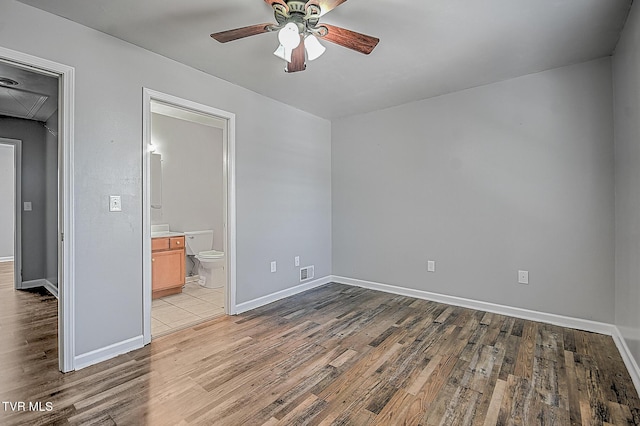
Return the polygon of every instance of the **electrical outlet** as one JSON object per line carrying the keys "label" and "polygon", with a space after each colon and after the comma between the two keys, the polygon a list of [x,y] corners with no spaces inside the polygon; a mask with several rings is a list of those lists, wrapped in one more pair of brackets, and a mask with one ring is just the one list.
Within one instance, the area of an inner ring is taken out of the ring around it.
{"label": "electrical outlet", "polygon": [[109,211],[112,212],[118,212],[122,211],[121,196],[117,195],[114,195],[109,197]]}
{"label": "electrical outlet", "polygon": [[272,261],[271,264],[271,273],[272,273],[276,272],[277,268],[277,264],[276,261]]}
{"label": "electrical outlet", "polygon": [[294,261],[295,267],[300,266],[300,258],[299,256],[295,256]]}
{"label": "electrical outlet", "polygon": [[427,265],[427,271],[430,272],[435,272],[435,261],[431,260],[428,260]]}
{"label": "electrical outlet", "polygon": [[524,270],[519,270],[518,273],[518,283],[523,284],[529,284],[529,272]]}

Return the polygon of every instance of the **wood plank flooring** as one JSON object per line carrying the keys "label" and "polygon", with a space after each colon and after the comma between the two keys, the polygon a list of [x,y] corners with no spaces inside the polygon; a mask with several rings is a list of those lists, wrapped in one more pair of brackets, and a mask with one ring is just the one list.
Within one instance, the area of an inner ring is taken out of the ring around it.
{"label": "wood plank flooring", "polygon": [[64,375],[57,371],[55,300],[45,294],[16,292],[0,287],[0,328],[2,347],[0,351],[0,400],[51,403],[52,411],[16,412],[0,410],[0,424],[235,425],[571,425],[640,424],[640,400],[611,337],[337,284],[330,284],[235,317],[224,317],[154,340],[151,345],[103,363]]}

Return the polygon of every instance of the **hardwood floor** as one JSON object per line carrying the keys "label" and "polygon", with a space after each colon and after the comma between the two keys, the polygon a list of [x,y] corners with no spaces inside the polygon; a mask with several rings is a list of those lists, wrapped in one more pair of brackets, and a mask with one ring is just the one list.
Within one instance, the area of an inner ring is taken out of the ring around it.
{"label": "hardwood floor", "polygon": [[[0,326],[2,334],[0,400],[51,403],[53,411],[15,412],[0,410],[0,424],[122,424],[185,425],[190,424],[255,425],[373,425],[406,424],[410,425],[577,424],[640,424],[640,401],[611,337],[337,284],[330,284],[235,317],[224,317],[154,340],[151,345],[109,361],[64,375],[56,371],[55,329],[46,318],[54,313],[55,299],[39,294],[10,294],[3,287]],[[3,307],[26,305],[9,313]]]}

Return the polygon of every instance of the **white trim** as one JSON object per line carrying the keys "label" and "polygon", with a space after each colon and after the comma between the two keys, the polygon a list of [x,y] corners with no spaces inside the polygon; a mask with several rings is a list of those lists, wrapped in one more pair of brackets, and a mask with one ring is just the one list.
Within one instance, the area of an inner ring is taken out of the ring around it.
{"label": "white trim", "polygon": [[152,295],[151,272],[151,249],[150,178],[149,156],[148,146],[151,141],[151,102],[155,101],[179,108],[193,111],[222,119],[227,123],[223,130],[224,162],[225,195],[227,207],[225,213],[226,230],[224,244],[227,276],[225,312],[229,314],[236,314],[236,243],[235,168],[235,114],[205,105],[149,89],[143,87],[143,134],[142,143],[143,165],[142,169],[143,219],[142,245],[143,249],[143,334],[144,345],[151,342],[151,315]]}
{"label": "white trim", "polygon": [[238,304],[236,308],[238,314],[266,305],[293,295],[295,295],[332,282],[332,276],[327,276],[318,279],[273,293],[245,302]]}
{"label": "white trim", "polygon": [[151,94],[145,89],[143,89],[143,126],[142,149],[142,240],[142,262],[143,272],[142,276],[143,280],[142,286],[143,314],[142,322],[143,326],[143,344],[149,344],[151,341],[151,317],[152,295],[152,285],[151,281],[152,271],[151,261],[152,257],[151,250],[151,188],[149,183],[150,179],[150,155],[148,147],[151,142]]}
{"label": "white trim", "polygon": [[0,263],[8,262],[12,262],[14,261],[14,257],[12,256],[8,256],[10,257],[0,257]]}
{"label": "white trim", "polygon": [[10,145],[14,147],[14,238],[14,256],[11,258],[14,262],[14,289],[22,289],[22,236],[22,159],[22,141],[17,139],[9,139],[0,137],[0,144]]}
{"label": "white trim", "polygon": [[45,288],[48,292],[58,299],[59,295],[58,288],[46,279],[37,279],[23,282],[21,289],[23,290],[41,287]]}
{"label": "white trim", "polygon": [[101,362],[143,347],[143,336],[141,335],[98,349],[79,355],[75,357],[75,364],[76,370],[78,370]]}
{"label": "white trim", "polygon": [[627,369],[635,386],[637,392],[640,394],[640,369],[627,344],[618,327],[616,325],[612,337],[619,351]]}
{"label": "white trim", "polygon": [[237,314],[236,297],[237,297],[236,290],[237,268],[236,259],[236,148],[236,121],[235,114],[227,114],[226,139],[226,153],[225,157],[226,161],[225,186],[227,203],[226,218],[226,236],[225,245],[229,255],[226,255],[227,261],[227,282],[225,306],[226,314],[231,315]]}
{"label": "white trim", "polygon": [[543,322],[555,325],[613,336],[615,329],[614,325],[606,323],[531,310],[453,296],[379,283],[338,276],[332,276],[332,281],[339,283],[406,296],[462,307],[505,315],[528,320]]}
{"label": "white trim", "polygon": [[61,222],[60,237],[64,232],[64,241],[60,241],[62,248],[59,252],[59,277],[58,277],[60,296],[58,307],[58,341],[59,367],[61,371],[66,372],[74,370],[75,352],[75,278],[74,261],[75,257],[74,226],[74,135],[75,69],[69,66],[6,48],[0,46],[0,59],[16,65],[28,68],[38,72],[57,76],[59,80],[59,134],[58,138],[60,155],[58,163],[60,172],[59,195],[59,215]]}
{"label": "white trim", "polygon": [[45,287],[46,283],[46,279],[37,279],[35,280],[23,281],[21,287],[22,290],[30,289],[35,288],[41,287]]}
{"label": "white trim", "polygon": [[56,286],[48,280],[46,278],[43,287],[50,292],[56,299],[59,299],[59,292],[57,286]]}

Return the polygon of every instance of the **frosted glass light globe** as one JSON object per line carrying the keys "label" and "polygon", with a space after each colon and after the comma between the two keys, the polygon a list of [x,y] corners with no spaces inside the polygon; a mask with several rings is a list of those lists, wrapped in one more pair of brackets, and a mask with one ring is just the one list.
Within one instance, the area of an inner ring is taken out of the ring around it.
{"label": "frosted glass light globe", "polygon": [[281,44],[287,49],[292,50],[296,48],[300,43],[300,36],[298,26],[291,22],[281,29],[278,34],[278,38]]}

